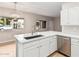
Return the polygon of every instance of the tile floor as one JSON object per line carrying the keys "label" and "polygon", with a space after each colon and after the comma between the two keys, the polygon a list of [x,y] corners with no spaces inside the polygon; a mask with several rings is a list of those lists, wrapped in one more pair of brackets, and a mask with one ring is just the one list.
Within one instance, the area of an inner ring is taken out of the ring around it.
{"label": "tile floor", "polygon": [[[11,43],[6,45],[0,46],[0,57],[16,57],[16,43],[14,42],[15,43]],[[49,57],[65,57],[65,56],[57,52],[53,54]]]}

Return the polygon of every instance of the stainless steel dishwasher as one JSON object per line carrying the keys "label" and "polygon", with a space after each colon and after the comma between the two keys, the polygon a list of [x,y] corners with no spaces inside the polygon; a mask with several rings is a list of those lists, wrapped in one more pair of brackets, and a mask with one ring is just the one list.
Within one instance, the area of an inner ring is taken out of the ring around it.
{"label": "stainless steel dishwasher", "polygon": [[57,45],[58,51],[59,52],[67,56],[71,56],[71,38],[69,37],[64,36],[60,36],[58,35]]}

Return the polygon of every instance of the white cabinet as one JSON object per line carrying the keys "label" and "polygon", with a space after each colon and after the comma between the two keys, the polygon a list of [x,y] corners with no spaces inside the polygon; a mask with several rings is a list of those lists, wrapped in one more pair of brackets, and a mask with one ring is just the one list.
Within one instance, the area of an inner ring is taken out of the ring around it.
{"label": "white cabinet", "polygon": [[61,11],[61,25],[79,25],[79,7],[75,7],[71,8],[65,9]]}
{"label": "white cabinet", "polygon": [[[44,57],[48,56],[52,53],[57,50],[57,41],[56,36],[48,36],[50,37],[43,38],[39,40],[33,41],[26,43],[19,43],[17,40],[17,56],[20,57]],[[51,53],[50,54],[50,52],[51,52]]]}
{"label": "white cabinet", "polygon": [[79,57],[79,45],[77,46],[78,45],[73,45],[72,43],[71,48],[71,57]]}
{"label": "white cabinet", "polygon": [[77,38],[71,38],[71,57],[79,57],[79,39]]}
{"label": "white cabinet", "polygon": [[70,21],[70,23],[69,21],[70,25],[79,25],[79,7],[74,7],[69,9],[69,14],[68,12],[69,16],[68,14],[69,18],[68,20]]}
{"label": "white cabinet", "polygon": [[50,50],[49,54],[51,54],[57,50],[57,37],[55,36],[51,37],[49,39],[49,52]]}
{"label": "white cabinet", "polygon": [[49,55],[49,47],[48,43],[41,45],[40,48],[40,57],[45,57]]}
{"label": "white cabinet", "polygon": [[35,46],[37,45],[24,49],[24,57],[39,57],[39,46]]}
{"label": "white cabinet", "polygon": [[61,13],[61,25],[68,25],[69,24],[69,20],[68,16],[69,10],[67,8],[66,10],[62,10]]}
{"label": "white cabinet", "polygon": [[50,38],[45,38],[47,39],[42,39],[46,41],[41,41],[40,44],[40,57],[45,57],[49,55],[49,40],[45,40]]}

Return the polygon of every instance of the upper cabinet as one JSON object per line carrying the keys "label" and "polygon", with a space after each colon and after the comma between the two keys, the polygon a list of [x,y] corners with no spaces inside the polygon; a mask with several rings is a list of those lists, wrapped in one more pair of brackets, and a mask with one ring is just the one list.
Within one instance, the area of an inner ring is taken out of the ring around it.
{"label": "upper cabinet", "polygon": [[61,25],[79,25],[79,7],[75,7],[71,8],[65,9],[61,11]]}
{"label": "upper cabinet", "polygon": [[79,25],[79,7],[72,7],[74,8],[70,8],[69,11],[69,15],[70,25]]}
{"label": "upper cabinet", "polygon": [[61,20],[61,25],[68,25],[69,24],[68,15],[68,10],[67,9],[62,11],[61,12],[61,18],[60,16]]}

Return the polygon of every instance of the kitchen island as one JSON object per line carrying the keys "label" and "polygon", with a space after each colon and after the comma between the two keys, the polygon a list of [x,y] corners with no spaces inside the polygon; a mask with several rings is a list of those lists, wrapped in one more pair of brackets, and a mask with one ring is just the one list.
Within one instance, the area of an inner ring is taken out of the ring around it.
{"label": "kitchen island", "polygon": [[[53,31],[46,31],[44,32],[38,32],[34,33],[34,36],[37,35],[41,35],[43,36],[31,39],[28,40],[23,37],[26,37],[33,36],[31,33],[16,35],[15,34],[16,40],[16,56],[19,57],[44,57],[48,56],[56,51],[57,51],[57,39],[58,41],[57,36],[58,35],[64,36],[71,37],[71,48],[70,46],[71,50],[71,56],[73,57],[74,56],[78,56],[79,54],[78,52],[79,46],[78,42],[79,44],[79,39],[78,41],[79,37],[78,35],[76,35],[65,33]],[[74,47],[76,48],[73,48]],[[75,51],[77,52],[74,52]]]}

